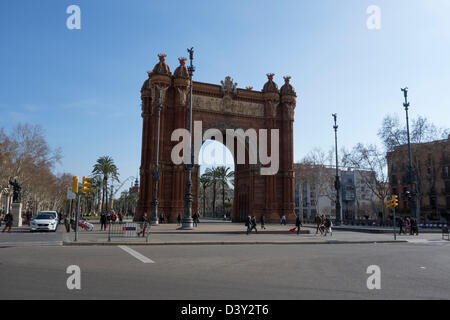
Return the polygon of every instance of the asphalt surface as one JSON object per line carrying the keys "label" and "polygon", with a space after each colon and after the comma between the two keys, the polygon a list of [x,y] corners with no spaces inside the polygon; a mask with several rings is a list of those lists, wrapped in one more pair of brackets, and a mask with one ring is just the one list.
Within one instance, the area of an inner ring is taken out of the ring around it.
{"label": "asphalt surface", "polygon": [[[116,246],[29,246],[0,248],[0,299],[202,299],[284,299],[450,299],[450,243],[354,244],[282,245],[160,246],[130,246],[126,249]],[[381,271],[381,290],[368,290],[367,285],[367,266],[378,265]],[[65,272],[69,265],[78,265],[81,271],[81,290],[68,290],[66,283],[70,275]]]}

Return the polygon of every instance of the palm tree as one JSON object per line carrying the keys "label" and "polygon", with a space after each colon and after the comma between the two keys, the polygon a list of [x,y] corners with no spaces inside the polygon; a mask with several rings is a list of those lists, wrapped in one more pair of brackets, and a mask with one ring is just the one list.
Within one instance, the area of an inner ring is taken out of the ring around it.
{"label": "palm tree", "polygon": [[211,168],[207,168],[205,171],[204,175],[206,175],[210,180],[210,184],[212,185],[213,189],[213,199],[212,203],[213,211],[213,216],[215,216],[215,208],[216,196],[216,192],[217,188],[216,188],[218,180],[218,173],[217,168],[213,168],[215,167]]}
{"label": "palm tree", "polygon": [[95,193],[95,198],[97,199],[97,203],[94,210],[97,213],[101,212],[102,207],[102,203],[101,199],[102,193],[103,188],[102,177],[101,175],[97,175],[93,177],[93,178],[91,190],[93,190]]}
{"label": "palm tree", "polygon": [[234,178],[234,171],[229,171],[231,170],[229,167],[221,166],[216,169],[217,173],[218,182],[221,184],[222,188],[222,208],[223,212],[221,213],[225,214],[225,186],[228,185],[229,180]]}
{"label": "palm tree", "polygon": [[[103,178],[103,187],[102,208],[102,212],[108,211],[108,180],[110,177],[114,180],[119,181],[118,176],[118,170],[112,158],[108,156],[104,156],[99,158],[94,166],[92,173],[97,175],[101,175]],[[105,204],[106,210],[104,210],[103,202]],[[104,201],[106,198],[106,204]]]}
{"label": "palm tree", "polygon": [[203,216],[205,216],[206,208],[206,188],[211,184],[211,180],[209,176],[205,174],[204,174],[200,177],[199,181],[203,190]]}

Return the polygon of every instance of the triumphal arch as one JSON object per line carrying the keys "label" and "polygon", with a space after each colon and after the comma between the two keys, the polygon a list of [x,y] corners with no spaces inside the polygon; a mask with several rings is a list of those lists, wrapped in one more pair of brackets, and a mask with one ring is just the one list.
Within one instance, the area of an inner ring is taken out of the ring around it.
{"label": "triumphal arch", "polygon": [[[279,132],[279,141],[271,141],[272,136],[268,135],[267,153],[280,158],[277,170],[275,174],[261,174],[261,167],[265,167],[258,156],[257,163],[249,163],[249,145],[245,146],[245,163],[237,163],[237,147],[231,151],[235,160],[234,199],[232,221],[243,221],[248,214],[255,215],[257,219],[264,214],[266,221],[278,222],[283,214],[291,221],[295,220],[293,153],[293,132],[294,110],[296,103],[296,93],[289,81],[290,77],[284,77],[285,84],[279,89],[273,78],[274,74],[267,74],[268,79],[261,91],[256,91],[249,87],[240,90],[231,78],[227,77],[219,85],[193,81],[193,121],[201,121],[201,130],[215,128],[223,132],[229,129],[255,130],[259,135],[262,129]],[[162,105],[160,116],[159,162],[160,175],[158,185],[158,211],[163,213],[173,223],[179,213],[183,216],[185,185],[185,172],[184,165],[175,163],[171,157],[172,151],[179,142],[171,139],[173,133],[176,129],[188,128],[189,94],[190,80],[185,58],[179,58],[180,64],[172,74],[165,60],[165,55],[158,55],[159,61],[148,75],[141,89],[143,127],[140,175],[140,187],[137,219],[147,212],[150,217],[152,210],[153,188],[152,173],[155,167],[157,138],[157,105],[159,98]],[[192,176],[193,213],[198,211],[198,193],[199,165],[193,167]],[[277,149],[277,155],[270,149]],[[157,96],[162,91],[161,99]],[[193,134],[196,134],[194,125]]]}

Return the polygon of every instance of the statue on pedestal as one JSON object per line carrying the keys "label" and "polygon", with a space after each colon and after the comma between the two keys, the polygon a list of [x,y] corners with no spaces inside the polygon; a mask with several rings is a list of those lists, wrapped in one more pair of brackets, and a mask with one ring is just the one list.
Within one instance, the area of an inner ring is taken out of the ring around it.
{"label": "statue on pedestal", "polygon": [[17,182],[17,178],[16,180],[15,178],[13,182],[11,177],[10,176],[9,182],[10,186],[11,184],[13,188],[13,203],[19,203],[21,200],[21,185]]}

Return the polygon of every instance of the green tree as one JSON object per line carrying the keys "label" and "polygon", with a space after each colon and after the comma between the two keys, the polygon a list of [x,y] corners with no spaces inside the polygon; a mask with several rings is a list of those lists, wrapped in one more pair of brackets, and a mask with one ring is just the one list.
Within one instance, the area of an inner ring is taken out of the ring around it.
{"label": "green tree", "polygon": [[110,178],[119,182],[118,175],[118,169],[114,162],[112,158],[108,156],[104,156],[99,158],[94,166],[92,173],[96,175],[101,175],[103,178],[103,185],[102,208],[102,212],[106,212],[108,209],[108,181]]}
{"label": "green tree", "polygon": [[205,216],[206,210],[206,189],[211,183],[211,179],[209,175],[204,174],[200,177],[199,181],[201,186],[203,190],[203,216]]}
{"label": "green tree", "polygon": [[231,171],[230,167],[221,166],[217,168],[216,167],[217,182],[221,184],[222,190],[222,210],[223,210],[222,214],[225,214],[225,193],[226,187],[228,184],[228,182],[234,178],[234,171]]}
{"label": "green tree", "polygon": [[219,178],[217,168],[213,168],[207,168],[205,171],[204,175],[206,175],[210,180],[210,185],[212,185],[213,189],[213,199],[212,203],[213,211],[213,216],[216,216],[216,211],[215,213],[216,205],[216,201],[217,185]]}

